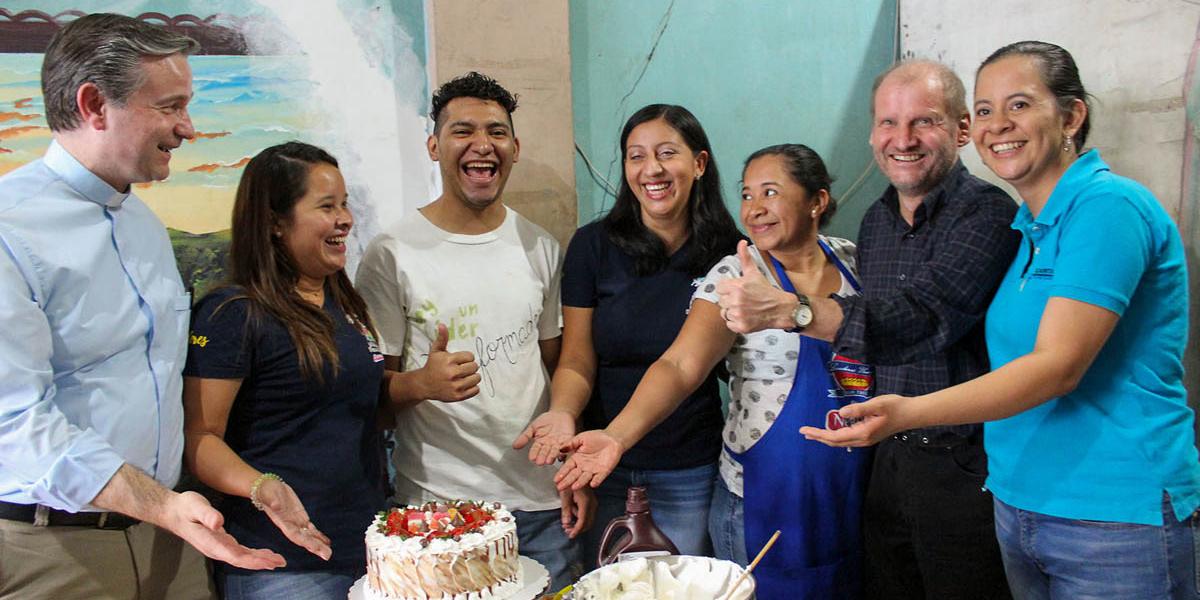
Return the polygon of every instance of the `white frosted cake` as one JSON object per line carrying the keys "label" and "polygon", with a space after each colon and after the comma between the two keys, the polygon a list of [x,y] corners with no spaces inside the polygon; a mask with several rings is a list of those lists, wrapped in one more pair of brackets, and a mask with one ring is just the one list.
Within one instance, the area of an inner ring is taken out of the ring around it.
{"label": "white frosted cake", "polygon": [[510,512],[500,503],[454,501],[396,508],[380,513],[366,531],[367,568],[366,597],[378,600],[485,600],[503,598],[519,590],[521,577],[515,521]]}

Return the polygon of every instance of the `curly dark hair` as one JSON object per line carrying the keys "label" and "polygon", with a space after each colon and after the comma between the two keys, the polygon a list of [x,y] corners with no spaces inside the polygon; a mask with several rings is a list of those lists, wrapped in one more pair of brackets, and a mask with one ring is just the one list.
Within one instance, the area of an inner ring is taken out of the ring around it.
{"label": "curly dark hair", "polygon": [[464,75],[457,77],[446,82],[434,92],[432,99],[431,115],[435,122],[434,133],[438,133],[443,125],[442,114],[444,107],[454,99],[462,97],[474,98],[496,102],[505,109],[509,116],[510,122],[512,113],[517,109],[519,96],[508,91],[495,80],[476,71],[472,71]]}

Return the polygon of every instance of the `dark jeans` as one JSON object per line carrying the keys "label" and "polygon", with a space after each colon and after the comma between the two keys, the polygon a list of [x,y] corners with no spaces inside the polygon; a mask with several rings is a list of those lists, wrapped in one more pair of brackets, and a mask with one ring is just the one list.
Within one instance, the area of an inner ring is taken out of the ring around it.
{"label": "dark jeans", "polygon": [[864,540],[867,560],[865,578],[867,597],[883,599],[1003,599],[1011,598],[994,529],[992,493],[983,488],[987,470],[981,434],[949,446],[922,446],[915,439],[908,442],[890,438],[878,445],[864,508]]}

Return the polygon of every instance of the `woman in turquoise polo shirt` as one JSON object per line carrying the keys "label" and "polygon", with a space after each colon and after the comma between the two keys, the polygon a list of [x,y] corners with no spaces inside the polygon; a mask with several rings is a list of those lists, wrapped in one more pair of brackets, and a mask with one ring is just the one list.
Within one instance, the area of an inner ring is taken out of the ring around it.
{"label": "woman in turquoise polo shirt", "polygon": [[1089,101],[1070,53],[1045,42],[1019,42],[999,49],[983,62],[977,74],[972,138],[986,166],[1015,187],[1024,200],[1012,226],[1023,234],[1023,244],[992,302],[986,318],[986,335],[993,372],[966,383],[915,399],[887,396],[842,409],[842,416],[866,419],[853,427],[836,431],[802,428],[807,437],[835,445],[866,445],[902,429],[939,424],[986,421],[985,444],[989,459],[988,485],[996,499],[996,526],[1012,591],[1020,598],[1196,598],[1195,514],[1200,501],[1200,464],[1194,444],[1193,413],[1187,406],[1182,363],[1188,328],[1187,276],[1182,242],[1173,222],[1148,190],[1136,182],[1113,174],[1095,149],[1080,153],[1089,130]]}

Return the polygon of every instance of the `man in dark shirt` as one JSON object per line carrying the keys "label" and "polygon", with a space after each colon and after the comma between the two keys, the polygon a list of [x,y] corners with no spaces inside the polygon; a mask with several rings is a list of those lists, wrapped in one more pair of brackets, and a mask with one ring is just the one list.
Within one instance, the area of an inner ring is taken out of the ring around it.
{"label": "man in dark shirt", "polygon": [[[730,328],[741,333],[768,328],[803,328],[806,335],[833,340],[837,353],[874,365],[877,394],[921,395],[980,376],[989,370],[983,335],[983,317],[994,292],[1013,257],[1019,239],[1009,226],[1017,206],[1003,191],[969,174],[958,158],[958,149],[969,141],[970,118],[961,81],[947,66],[925,60],[898,63],[875,80],[871,142],[877,164],[892,184],[864,216],[858,239],[858,265],[862,296],[802,299],[746,278],[725,283],[721,301]],[[986,464],[980,424],[905,431],[879,445],[865,503],[864,528],[869,596],[880,598],[1009,598],[1009,594],[994,531],[991,494],[984,487]]]}

